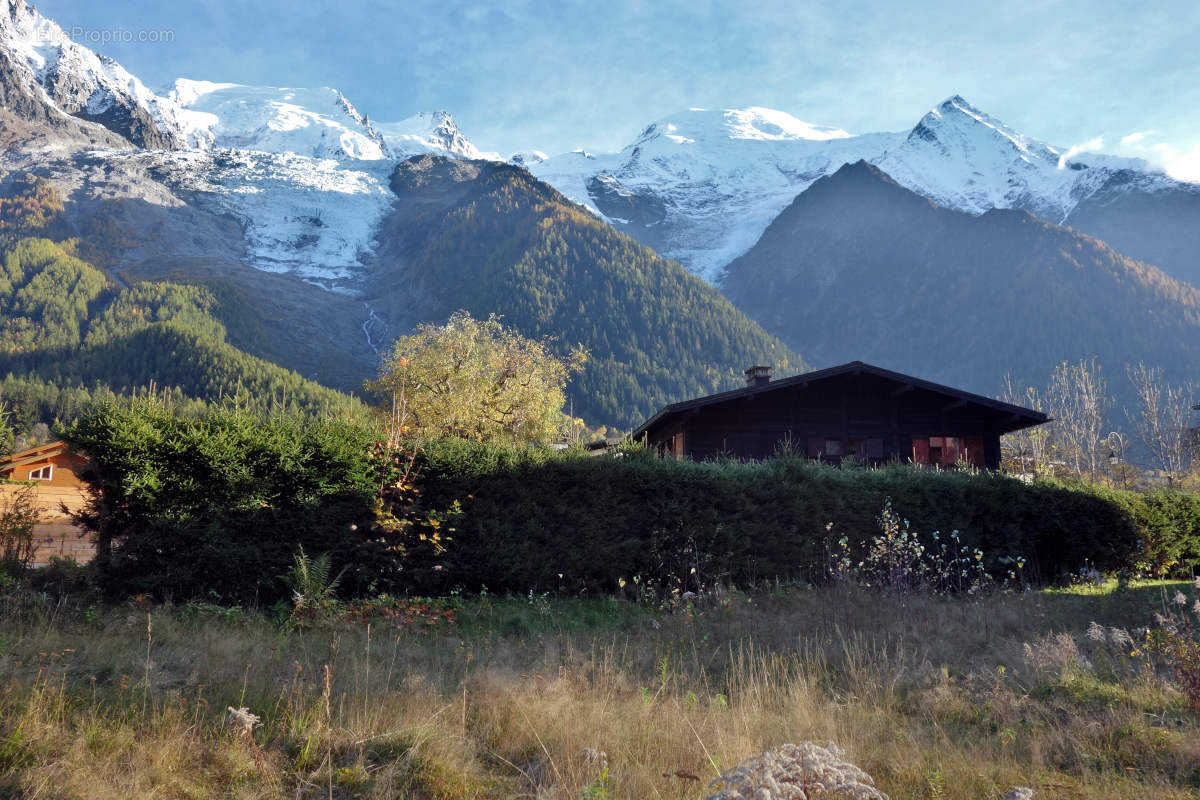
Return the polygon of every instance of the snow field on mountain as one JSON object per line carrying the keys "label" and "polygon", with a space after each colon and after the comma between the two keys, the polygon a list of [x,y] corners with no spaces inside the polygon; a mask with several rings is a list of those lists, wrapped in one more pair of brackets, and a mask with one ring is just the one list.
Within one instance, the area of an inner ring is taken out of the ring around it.
{"label": "snow field on mountain", "polygon": [[374,235],[395,198],[388,185],[393,165],[391,161],[340,161],[286,153],[274,154],[251,151],[218,149],[210,151],[127,151],[96,154],[108,160],[137,159],[160,174],[176,189],[193,195],[194,200],[217,211],[231,214],[243,226],[247,258],[252,266],[268,272],[289,273],[328,290],[355,295],[364,269],[363,257],[374,249]]}
{"label": "snow field on mountain", "polygon": [[813,125],[772,109],[755,108],[742,110],[694,110],[649,126],[633,144],[616,154],[594,155],[577,152],[555,157],[534,165],[530,170],[574,201],[604,216],[587,190],[590,178],[602,172],[630,194],[651,196],[662,200],[667,214],[661,224],[672,229],[668,244],[660,249],[664,256],[682,261],[691,271],[710,281],[718,280],[724,266],[750,248],[778,213],[812,182],[847,162],[874,155],[886,133],[854,137],[839,129]]}
{"label": "snow field on mountain", "polygon": [[[692,109],[649,126],[633,143],[616,154],[563,154],[534,165],[531,171],[575,201],[601,214],[602,203],[588,191],[591,180],[599,174],[610,192],[655,200],[666,209],[659,250],[709,281],[719,282],[723,267],[752,247],[770,223],[798,195],[818,179],[862,158],[877,165],[899,183],[943,206],[979,215],[992,208],[1021,208],[1058,223],[1118,171],[1132,171],[1139,189],[1148,190],[1173,183],[1145,161],[1056,148],[1020,134],[955,95],[925,115],[910,132],[852,135],[840,129],[803,122],[783,112],[761,108],[722,110]],[[624,220],[607,217],[621,228]]]}
{"label": "snow field on mountain", "polygon": [[[550,157],[536,150],[521,151],[511,159],[589,210],[713,283],[721,281],[723,267],[750,249],[778,214],[811,184],[848,163],[867,159],[901,184],[940,205],[978,215],[992,208],[1022,208],[1053,222],[1064,222],[1079,203],[1100,192],[1152,192],[1181,185],[1147,162],[1089,152],[1090,147],[1057,148],[1024,136],[955,95],[928,112],[911,131],[854,135],[840,128],[813,124],[772,108],[691,109],[652,124],[619,153],[595,155],[581,151]],[[387,181],[398,160],[426,152],[458,158],[500,160],[472,145],[445,111],[420,113],[399,122],[377,123],[360,113],[338,90],[265,87],[180,79],[163,95],[156,94],[116,63],[72,41],[61,28],[21,0],[10,0],[0,15],[0,48],[8,52],[19,80],[60,110],[100,116],[112,109],[143,108],[176,150],[158,154],[172,187],[197,193],[199,200],[234,214],[244,224],[249,262],[264,270],[293,273],[327,288],[352,293],[378,225],[392,200]]]}
{"label": "snow field on mountain", "polygon": [[184,135],[192,146],[234,148],[272,153],[291,153],[318,158],[344,158],[360,160],[378,160],[386,157],[382,139],[340,93],[330,88],[301,89],[249,86],[180,79],[176,81],[168,97],[186,111]]}

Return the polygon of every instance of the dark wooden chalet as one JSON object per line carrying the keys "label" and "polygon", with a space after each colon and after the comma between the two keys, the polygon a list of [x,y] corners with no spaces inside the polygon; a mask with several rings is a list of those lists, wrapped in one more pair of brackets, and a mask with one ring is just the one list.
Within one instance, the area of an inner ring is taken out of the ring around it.
{"label": "dark wooden chalet", "polygon": [[657,448],[666,457],[702,459],[724,453],[743,458],[771,457],[784,440],[812,458],[836,461],[851,455],[873,464],[890,460],[948,466],[964,461],[980,467],[999,469],[1000,435],[1047,422],[1048,417],[1042,413],[857,361],[772,382],[769,367],[755,366],[746,370],[748,384],[743,388],[666,406],[636,430],[633,437]]}

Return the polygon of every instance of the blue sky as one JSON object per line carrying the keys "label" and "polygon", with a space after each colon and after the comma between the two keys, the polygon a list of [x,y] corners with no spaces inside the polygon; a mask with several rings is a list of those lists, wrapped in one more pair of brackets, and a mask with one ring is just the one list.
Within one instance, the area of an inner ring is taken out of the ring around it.
{"label": "blue sky", "polygon": [[374,119],[390,122],[421,110],[448,109],[478,147],[503,153],[533,148],[555,153],[579,147],[600,151],[620,149],[650,122],[689,107],[770,106],[805,120],[858,132],[907,129],[928,109],[955,92],[1021,131],[1056,145],[1072,146],[1102,138],[1104,151],[1145,156],[1200,170],[1200,4],[1031,0],[978,4],[961,0],[905,3],[793,0],[614,0],[610,2],[414,0],[348,0],[339,3],[127,0],[44,0],[38,8],[68,30],[172,31],[170,43],[119,42],[99,47],[155,88],[179,77],[283,86],[335,86]]}

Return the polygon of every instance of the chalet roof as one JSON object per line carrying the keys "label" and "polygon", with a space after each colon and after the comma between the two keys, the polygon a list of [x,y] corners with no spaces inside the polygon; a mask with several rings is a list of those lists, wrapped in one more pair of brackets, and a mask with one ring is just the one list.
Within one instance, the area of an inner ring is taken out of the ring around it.
{"label": "chalet roof", "polygon": [[1048,422],[1050,418],[1044,413],[886,369],[859,361],[849,363],[768,382],[667,405],[635,430],[632,437],[636,440],[660,423],[679,413],[736,400],[791,387],[806,386],[811,383],[849,375],[870,374],[899,385],[925,390],[984,407],[1009,417],[1006,427],[1009,432]]}
{"label": "chalet roof", "polygon": [[12,453],[6,456],[0,457],[0,473],[7,473],[18,467],[41,462],[60,454],[66,450],[66,442],[56,441]]}

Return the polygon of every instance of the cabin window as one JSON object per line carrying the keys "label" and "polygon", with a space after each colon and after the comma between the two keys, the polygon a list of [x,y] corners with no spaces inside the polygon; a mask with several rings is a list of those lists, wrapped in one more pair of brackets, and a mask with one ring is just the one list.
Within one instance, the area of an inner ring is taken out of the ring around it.
{"label": "cabin window", "polygon": [[942,436],[915,437],[913,439],[913,462],[919,464],[950,466],[957,463],[962,447],[962,441],[960,437]]}
{"label": "cabin window", "polygon": [[883,446],[883,440],[879,438],[852,438],[848,440],[846,453],[864,461],[872,459],[880,460],[884,457]]}
{"label": "cabin window", "polygon": [[808,456],[815,459],[823,457],[838,458],[849,455],[862,459],[882,459],[884,454],[883,447],[883,440],[879,438],[851,438],[847,440],[821,437],[810,437],[807,443]]}
{"label": "cabin window", "polygon": [[46,465],[44,466],[29,472],[29,480],[45,480],[47,481],[52,479],[53,469],[53,465]]}
{"label": "cabin window", "polygon": [[680,459],[684,457],[684,435],[681,431],[672,436],[668,443],[668,454],[676,459]]}
{"label": "cabin window", "polygon": [[818,459],[825,457],[840,457],[843,453],[843,445],[841,439],[836,439],[821,437],[809,437],[807,443],[807,453],[809,458]]}
{"label": "cabin window", "polygon": [[952,466],[962,461],[966,461],[976,466],[984,466],[983,437],[925,436],[913,436],[913,463],[943,466]]}

